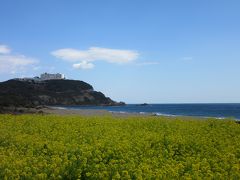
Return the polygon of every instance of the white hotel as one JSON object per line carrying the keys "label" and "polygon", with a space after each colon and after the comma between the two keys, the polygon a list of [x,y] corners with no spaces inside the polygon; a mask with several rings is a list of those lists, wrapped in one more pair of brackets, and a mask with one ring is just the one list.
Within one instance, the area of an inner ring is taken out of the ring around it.
{"label": "white hotel", "polygon": [[65,75],[63,74],[58,73],[54,74],[44,73],[40,75],[40,77],[37,76],[33,78],[27,78],[29,77],[21,78],[15,78],[15,80],[24,81],[32,81],[39,82],[47,80],[59,80],[63,79],[61,80],[65,79]]}
{"label": "white hotel", "polygon": [[65,79],[65,78],[64,74],[59,74],[61,73],[54,74],[44,73],[40,75],[40,80],[46,80],[61,79]]}

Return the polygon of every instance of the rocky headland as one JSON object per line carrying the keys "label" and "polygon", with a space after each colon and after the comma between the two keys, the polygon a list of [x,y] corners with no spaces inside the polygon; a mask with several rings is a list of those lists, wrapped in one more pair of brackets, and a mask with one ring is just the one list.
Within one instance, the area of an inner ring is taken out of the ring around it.
{"label": "rocky headland", "polygon": [[39,81],[29,80],[25,81],[23,80],[13,79],[0,83],[0,107],[23,107],[28,108],[46,106],[57,106],[62,105],[66,106],[81,105],[101,105],[105,106],[124,105],[124,102],[117,102],[107,97],[101,92],[95,91],[91,85],[85,82],[77,80],[68,80],[64,79],[56,80],[51,80]]}

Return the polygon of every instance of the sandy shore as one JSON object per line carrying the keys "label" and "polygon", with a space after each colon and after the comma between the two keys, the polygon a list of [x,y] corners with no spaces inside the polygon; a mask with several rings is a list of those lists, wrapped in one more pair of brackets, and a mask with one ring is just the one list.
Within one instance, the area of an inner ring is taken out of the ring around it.
{"label": "sandy shore", "polygon": [[87,110],[89,109],[84,110],[78,109],[71,109],[57,108],[47,107],[49,108],[44,108],[41,110],[45,113],[43,114],[48,114],[65,115],[85,115],[89,116],[104,115],[110,115],[111,113],[105,110],[93,110],[91,109]]}
{"label": "sandy shore", "polygon": [[106,110],[102,110],[86,109],[69,109],[59,108],[47,107],[49,108],[44,108],[41,110],[45,113],[43,114],[48,114],[65,115],[78,115],[95,116],[109,115],[125,117],[132,116],[148,116],[151,114],[146,114],[132,113],[128,113],[114,112],[110,112]]}
{"label": "sandy shore", "polygon": [[124,117],[133,116],[149,116],[152,114],[148,114],[130,113],[112,112],[110,112],[106,110],[85,109],[69,109],[54,107],[39,107],[35,108],[13,107],[5,107],[0,109],[0,113],[3,114],[13,114],[17,115],[22,114],[46,114],[65,115],[72,115],[91,116],[103,116],[108,115]]}
{"label": "sandy shore", "polygon": [[[63,108],[45,107],[30,108],[18,107],[19,108],[13,107],[0,107],[0,114],[12,114],[16,115],[27,114],[39,114],[44,115],[50,114],[64,116],[71,115],[78,116],[105,116],[124,117],[129,117],[134,116],[134,117],[138,116],[140,117],[159,116],[159,115],[148,113],[150,114],[131,113],[111,112],[110,112],[106,110],[83,109],[67,109]],[[190,118],[191,119],[195,118],[199,120],[203,120],[208,118],[193,117],[187,116],[181,116],[181,118],[183,118],[186,120]],[[240,120],[236,120],[236,123],[240,124]],[[169,116],[165,116],[168,117],[169,119]],[[163,116],[165,115],[160,115]]]}

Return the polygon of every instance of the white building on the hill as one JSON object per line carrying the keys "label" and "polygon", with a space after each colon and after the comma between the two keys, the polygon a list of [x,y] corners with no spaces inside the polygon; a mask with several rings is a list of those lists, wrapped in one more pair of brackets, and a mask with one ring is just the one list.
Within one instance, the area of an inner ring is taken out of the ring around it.
{"label": "white building on the hill", "polygon": [[65,79],[65,75],[63,74],[58,73],[54,74],[44,73],[40,75],[40,77],[37,76],[33,78],[26,77],[24,78],[15,78],[15,80],[22,81],[26,81],[30,82],[32,81],[39,82],[47,80],[61,80]]}
{"label": "white building on the hill", "polygon": [[39,79],[42,80],[48,80],[61,79],[65,79],[65,78],[64,74],[59,74],[61,73],[54,74],[45,73],[41,74]]}

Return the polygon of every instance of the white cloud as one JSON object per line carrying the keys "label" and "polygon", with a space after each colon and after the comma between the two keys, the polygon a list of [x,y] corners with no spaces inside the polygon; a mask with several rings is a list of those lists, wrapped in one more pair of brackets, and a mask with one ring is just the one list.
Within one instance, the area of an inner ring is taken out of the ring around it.
{"label": "white cloud", "polygon": [[25,70],[30,66],[36,64],[38,61],[36,59],[17,54],[17,55],[12,54],[10,50],[7,46],[3,45],[0,45],[0,47],[5,47],[1,49],[0,50],[1,54],[0,55],[0,73],[13,74],[24,71]]}
{"label": "white cloud", "polygon": [[90,69],[94,68],[94,64],[90,63],[86,61],[82,61],[82,62],[74,64],[73,63],[73,68],[78,69]]}
{"label": "white cloud", "polygon": [[95,47],[91,47],[87,50],[81,50],[73,49],[69,48],[61,49],[51,52],[52,55],[56,57],[67,61],[74,62],[80,62],[78,63],[73,65],[74,68],[78,67],[82,67],[79,69],[83,69],[83,68],[84,67],[88,67],[84,69],[90,69],[94,67],[95,66],[91,63],[88,62],[98,61],[99,60],[111,63],[121,64],[128,63],[132,62],[138,58],[139,54],[138,52],[129,50],[124,50],[114,49]]}
{"label": "white cloud", "polygon": [[157,65],[161,63],[158,62],[140,62],[135,64],[138,66],[144,66],[153,65]]}
{"label": "white cloud", "polygon": [[7,54],[11,52],[11,50],[8,46],[4,45],[0,45],[0,54]]}
{"label": "white cloud", "polygon": [[193,60],[193,57],[189,57],[191,56],[187,57],[182,57],[181,60],[185,61],[189,61]]}
{"label": "white cloud", "polygon": [[90,54],[86,51],[82,51],[74,49],[67,48],[65,49],[60,49],[52,52],[51,54],[56,57],[61,59],[69,61],[74,61],[72,62],[76,61],[86,59],[84,60],[89,59]]}

